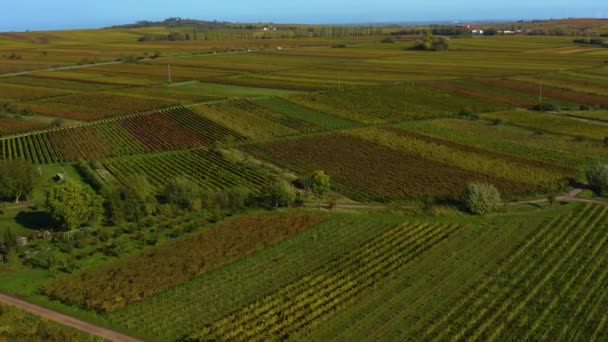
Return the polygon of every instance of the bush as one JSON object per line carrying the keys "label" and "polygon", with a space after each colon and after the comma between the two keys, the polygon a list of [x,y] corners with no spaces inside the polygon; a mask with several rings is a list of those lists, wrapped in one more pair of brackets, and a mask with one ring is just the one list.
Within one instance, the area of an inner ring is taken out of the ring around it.
{"label": "bush", "polygon": [[198,185],[189,179],[182,177],[177,177],[170,180],[169,181],[164,191],[165,198],[170,203],[180,206],[181,208],[196,209],[198,203],[196,199],[200,199],[201,191]]}
{"label": "bush", "polygon": [[597,162],[588,168],[586,173],[586,177],[590,187],[596,194],[600,195],[608,191],[608,164]]}
{"label": "bush", "polygon": [[381,43],[384,43],[391,44],[395,43],[395,40],[391,39],[393,38],[388,37],[386,39],[385,37],[382,41],[381,39]]}
{"label": "bush", "polygon": [[291,204],[296,200],[296,192],[294,187],[290,183],[282,182],[277,182],[269,185],[263,189],[260,195],[259,201],[261,205],[267,208],[272,208],[287,207]]}
{"label": "bush", "polygon": [[499,191],[492,185],[484,183],[469,183],[466,188],[463,196],[464,204],[471,213],[481,215],[498,212],[502,207],[503,203]]}
{"label": "bush", "polygon": [[557,105],[552,103],[545,102],[542,102],[531,108],[536,111],[546,112],[555,111],[559,111],[560,109],[561,108]]}
{"label": "bush", "polygon": [[480,117],[479,115],[475,113],[468,109],[464,109],[459,112],[458,111],[458,116],[464,118],[474,120],[479,119]]}

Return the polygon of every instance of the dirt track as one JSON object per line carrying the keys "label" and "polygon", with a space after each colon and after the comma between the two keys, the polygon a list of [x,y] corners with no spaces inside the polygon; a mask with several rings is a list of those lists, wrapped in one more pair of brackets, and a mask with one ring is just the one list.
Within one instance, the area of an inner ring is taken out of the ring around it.
{"label": "dirt track", "polygon": [[38,316],[82,331],[94,335],[98,336],[111,341],[123,342],[135,342],[142,341],[112,330],[65,315],[61,313],[50,310],[4,294],[0,294],[0,302],[8,305],[13,306]]}

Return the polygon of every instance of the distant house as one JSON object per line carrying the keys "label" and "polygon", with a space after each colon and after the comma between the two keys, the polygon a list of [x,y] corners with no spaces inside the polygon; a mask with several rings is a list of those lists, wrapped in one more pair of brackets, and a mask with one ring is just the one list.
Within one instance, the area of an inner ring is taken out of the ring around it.
{"label": "distant house", "polygon": [[475,35],[482,35],[484,34],[484,30],[479,29],[476,29],[472,30],[472,33]]}

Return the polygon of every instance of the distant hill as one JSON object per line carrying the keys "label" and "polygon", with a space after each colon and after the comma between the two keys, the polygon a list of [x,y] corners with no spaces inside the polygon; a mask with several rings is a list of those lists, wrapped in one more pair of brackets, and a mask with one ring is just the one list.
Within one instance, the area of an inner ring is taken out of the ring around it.
{"label": "distant hill", "polygon": [[152,21],[142,20],[132,24],[116,25],[108,28],[124,28],[129,29],[136,28],[155,27],[159,26],[170,27],[195,27],[208,29],[221,28],[226,28],[231,24],[228,22],[208,21],[202,20],[181,18],[177,17],[171,17],[173,18],[168,18],[162,21]]}

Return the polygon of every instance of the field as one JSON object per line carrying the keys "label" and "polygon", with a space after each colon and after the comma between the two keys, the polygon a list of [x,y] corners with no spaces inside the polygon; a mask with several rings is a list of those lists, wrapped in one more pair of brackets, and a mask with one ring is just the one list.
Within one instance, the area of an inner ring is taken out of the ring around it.
{"label": "field", "polygon": [[[0,199],[0,291],[147,341],[333,340],[348,341],[469,340],[608,340],[606,248],[608,241],[606,194],[593,194],[586,175],[591,163],[608,161],[608,69],[605,48],[573,43],[577,37],[554,33],[600,34],[608,25],[603,20],[512,23],[531,34],[451,37],[448,51],[414,50],[417,35],[396,34],[403,26],[369,27],[210,23],[197,27],[174,20],[171,25],[151,24],[93,30],[0,33],[0,161],[22,159],[30,163],[36,178],[33,192],[14,205],[11,193]],[[81,335],[0,305],[0,340],[82,340]],[[100,220],[74,216],[75,227],[63,227],[46,194],[63,180],[82,185],[83,199],[65,198],[64,212],[77,211],[81,200],[98,199],[91,207]],[[472,181],[494,185],[500,193],[495,212],[475,216],[467,205],[465,190]],[[309,176],[323,170],[330,178],[330,188],[319,196]],[[539,112],[541,102],[556,110]],[[8,183],[12,178],[0,174],[0,182]]]}
{"label": "field", "polygon": [[105,159],[101,161],[102,169],[97,170],[101,176],[106,178],[107,182],[117,181],[124,184],[129,180],[131,175],[145,175],[152,185],[161,191],[169,179],[176,177],[185,177],[200,185],[206,191],[220,191],[243,187],[256,190],[271,182],[270,178],[246,165],[237,163],[226,159],[218,152],[200,149],[195,150],[137,156],[133,157]]}
{"label": "field", "polygon": [[93,124],[45,131],[39,133],[27,134],[0,140],[2,159],[12,159],[19,158],[42,164],[83,160],[114,156],[129,155],[147,152],[154,152],[204,146],[223,141],[236,141],[244,139],[241,135],[214,123],[184,108],[175,108],[167,110],[140,114],[113,120],[104,121]]}
{"label": "field", "polygon": [[[286,239],[322,221],[324,217],[313,215],[283,215],[281,216],[245,216],[224,225],[215,226],[199,234],[184,238],[132,257],[93,271],[58,280],[49,284],[42,290],[47,296],[101,312],[111,312],[147,298],[159,292],[217,268],[234,260]],[[180,270],[180,274],[175,273],[176,268]]]}
{"label": "field", "polygon": [[520,193],[530,190],[530,186],[523,183],[464,169],[457,167],[449,167],[443,162],[427,159],[414,154],[395,150],[370,142],[342,135],[328,135],[284,141],[280,143],[270,143],[246,146],[245,150],[263,158],[292,169],[304,175],[317,169],[327,170],[335,180],[335,189],[359,200],[386,201],[398,199],[413,199],[425,196],[433,196],[441,198],[454,198],[460,194],[469,181],[483,181],[493,183],[506,193]]}

